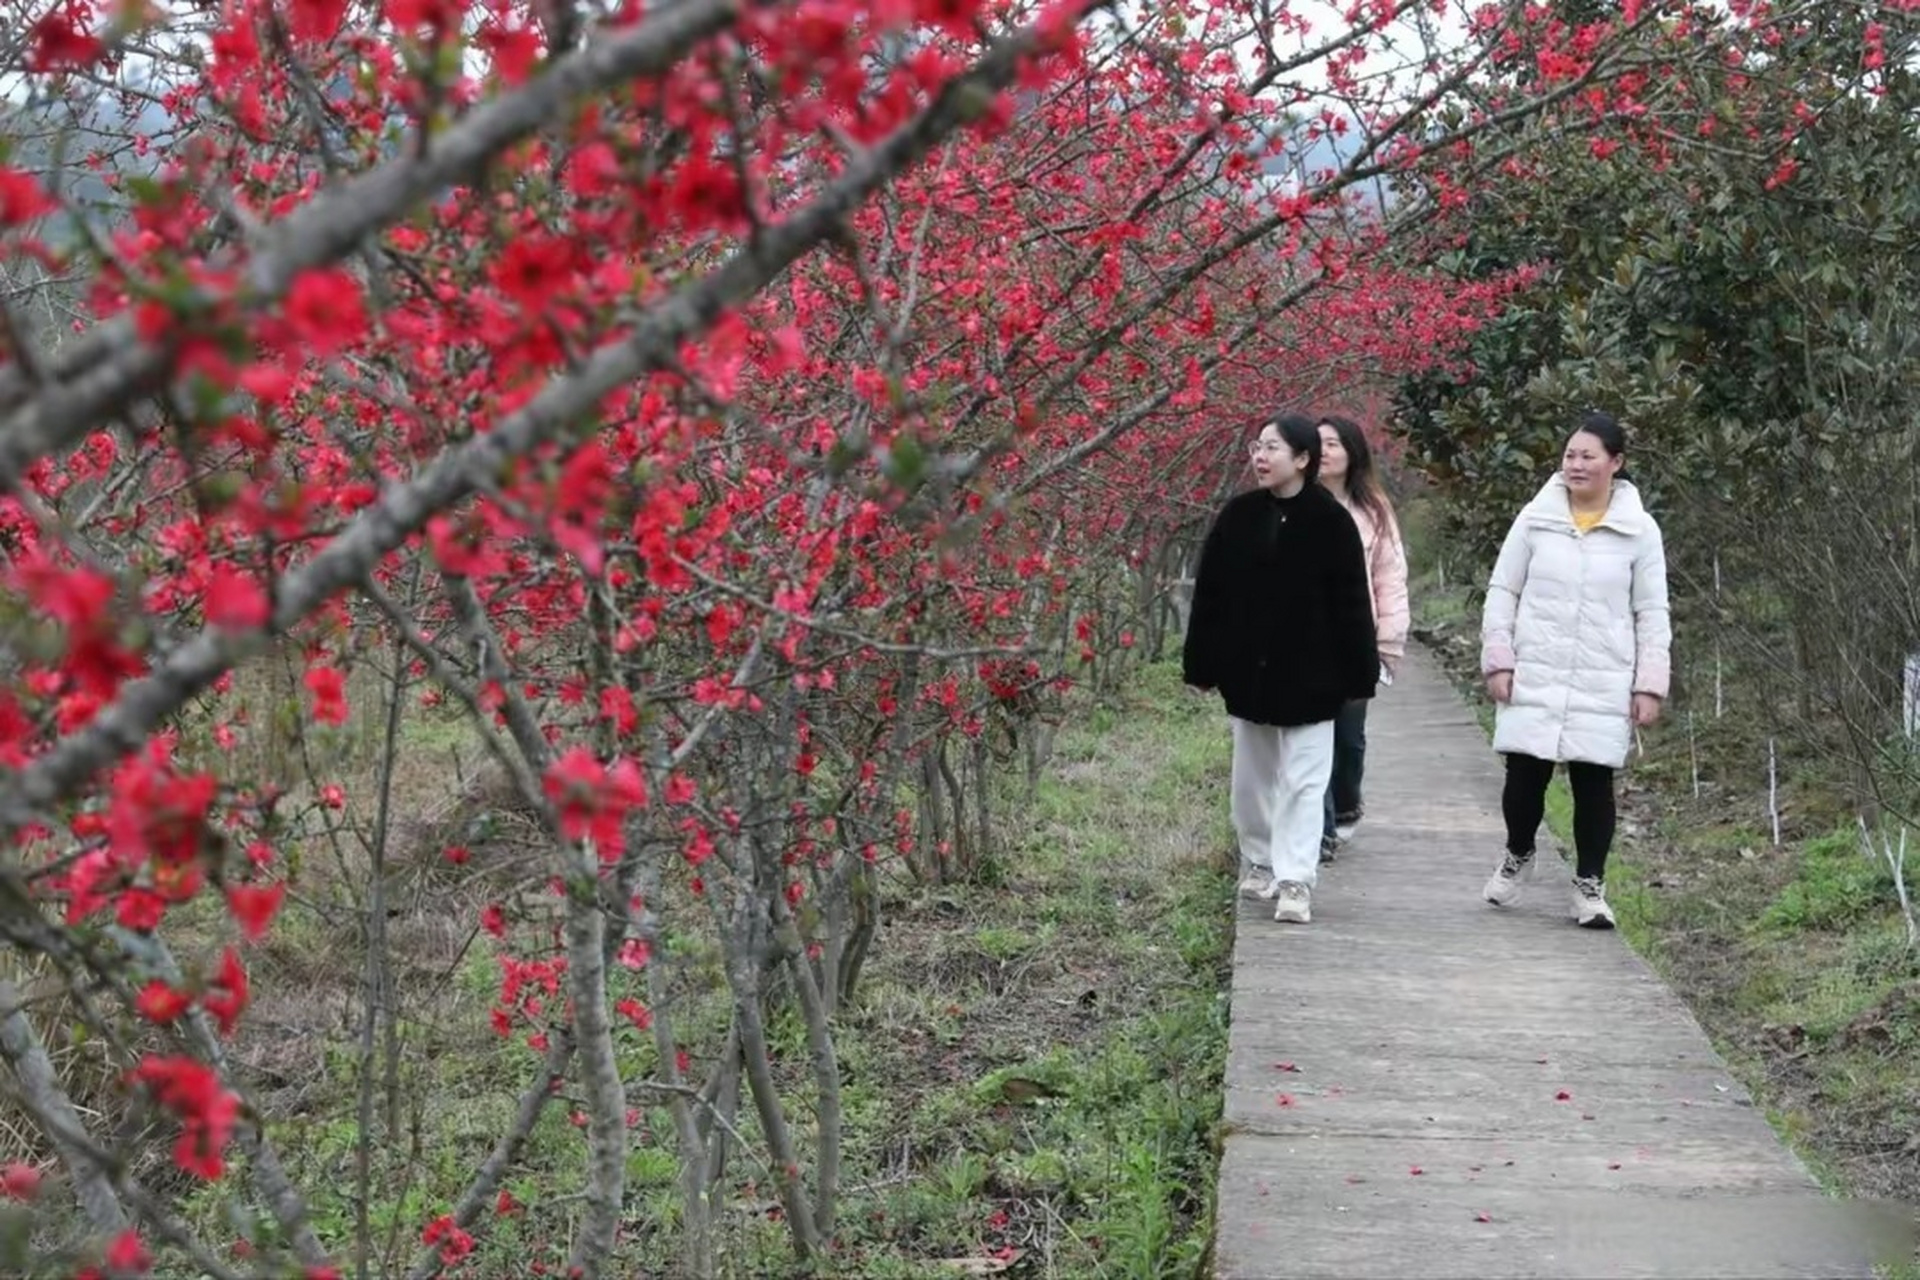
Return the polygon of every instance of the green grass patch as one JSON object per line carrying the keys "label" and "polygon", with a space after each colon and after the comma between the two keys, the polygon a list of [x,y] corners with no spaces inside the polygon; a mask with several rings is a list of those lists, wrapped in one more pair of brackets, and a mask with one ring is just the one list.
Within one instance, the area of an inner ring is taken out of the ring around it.
{"label": "green grass patch", "polygon": [[1009,821],[1003,885],[957,893],[923,891],[898,903],[887,950],[848,1025],[865,1069],[890,1083],[867,1148],[874,1172],[893,1162],[896,1181],[847,1205],[838,1274],[883,1277],[975,1273],[1005,1263],[1020,1275],[1145,1277],[1191,1275],[1208,1248],[1227,1032],[1232,889],[1224,814],[1227,742],[1212,706],[1182,689],[1176,668],[1162,664],[1139,673],[1122,696],[1079,718],[1062,733],[1047,773]]}

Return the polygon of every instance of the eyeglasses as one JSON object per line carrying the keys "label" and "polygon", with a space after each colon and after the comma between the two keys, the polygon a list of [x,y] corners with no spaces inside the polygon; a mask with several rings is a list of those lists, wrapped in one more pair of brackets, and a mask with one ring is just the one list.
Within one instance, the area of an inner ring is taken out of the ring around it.
{"label": "eyeglasses", "polygon": [[1282,441],[1256,440],[1248,444],[1247,449],[1249,456],[1256,457],[1266,454],[1279,452],[1283,447]]}

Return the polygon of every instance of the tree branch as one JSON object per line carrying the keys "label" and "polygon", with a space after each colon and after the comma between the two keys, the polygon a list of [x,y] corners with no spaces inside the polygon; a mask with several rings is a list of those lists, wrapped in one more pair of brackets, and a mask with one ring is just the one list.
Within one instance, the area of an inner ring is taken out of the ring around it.
{"label": "tree branch", "polygon": [[6,1059],[20,1085],[25,1107],[40,1123],[44,1134],[59,1155],[90,1225],[101,1235],[116,1236],[127,1228],[129,1219],[102,1167],[88,1156],[72,1135],[85,1133],[85,1127],[65,1090],[61,1087],[56,1070],[37,1033],[24,1014],[22,994],[12,981],[0,979],[0,1055]]}
{"label": "tree branch", "polygon": [[[669,70],[699,42],[732,26],[742,12],[742,0],[678,0],[631,29],[596,40],[523,87],[476,108],[426,146],[403,146],[399,158],[325,192],[270,230],[247,261],[237,294],[249,307],[261,308],[281,298],[301,272],[339,260],[420,202],[479,171],[497,155],[542,128],[578,99]],[[20,370],[0,368],[0,411],[0,491],[12,490],[33,461],[71,445],[165,381],[179,356],[177,345],[143,339],[130,312],[96,327],[86,337],[66,347],[42,370],[47,380],[34,388]]]}
{"label": "tree branch", "polygon": [[[994,94],[1011,84],[1022,59],[1040,47],[1041,33],[1031,26],[994,45],[967,71],[946,84],[924,111],[854,160],[808,204],[708,273],[645,312],[625,337],[599,348],[577,371],[557,378],[492,430],[447,450],[412,479],[391,487],[321,551],[277,583],[272,620],[264,630],[204,630],[168,655],[153,673],[128,685],[85,729],[70,735],[13,777],[0,795],[0,836],[36,821],[44,808],[80,789],[100,768],[137,750],[167,717],[237,663],[265,649],[272,636],[286,632],[337,592],[364,579],[380,561],[423,528],[432,516],[489,487],[507,464],[554,440],[578,441],[581,422],[592,422],[602,398],[674,360],[681,344],[706,332],[723,313],[754,295],[839,227],[843,218],[877,189],[986,109]],[[11,421],[0,429],[0,479],[40,454],[18,448],[22,436]],[[683,0],[687,8],[704,7],[705,0]],[[1081,16],[1098,6],[1081,0]]]}

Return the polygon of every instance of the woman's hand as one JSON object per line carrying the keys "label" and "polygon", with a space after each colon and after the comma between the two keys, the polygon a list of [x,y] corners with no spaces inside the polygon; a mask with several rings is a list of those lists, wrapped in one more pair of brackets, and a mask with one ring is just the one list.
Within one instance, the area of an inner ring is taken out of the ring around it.
{"label": "woman's hand", "polygon": [[1631,713],[1633,724],[1637,727],[1649,727],[1658,720],[1662,709],[1662,699],[1647,693],[1634,693],[1631,702]]}
{"label": "woman's hand", "polygon": [[1496,703],[1505,704],[1511,701],[1513,684],[1513,673],[1509,671],[1498,671],[1487,676],[1486,685],[1489,696]]}

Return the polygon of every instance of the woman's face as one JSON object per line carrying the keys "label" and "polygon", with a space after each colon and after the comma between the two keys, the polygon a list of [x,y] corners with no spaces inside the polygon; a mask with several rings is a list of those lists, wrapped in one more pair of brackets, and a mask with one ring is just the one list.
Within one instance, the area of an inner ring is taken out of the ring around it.
{"label": "woman's face", "polygon": [[1623,457],[1610,454],[1597,436],[1582,430],[1573,434],[1568,441],[1563,454],[1562,474],[1569,491],[1577,497],[1596,497],[1609,491],[1613,480],[1623,465]]}
{"label": "woman's face", "polygon": [[1347,475],[1349,459],[1337,430],[1332,425],[1322,424],[1318,429],[1322,447],[1321,466],[1318,474],[1321,481],[1344,481]]}
{"label": "woman's face", "polygon": [[1259,484],[1264,488],[1277,489],[1288,485],[1301,477],[1308,461],[1308,455],[1296,452],[1281,437],[1276,427],[1271,424],[1263,428],[1256,440],[1249,446],[1251,465]]}

